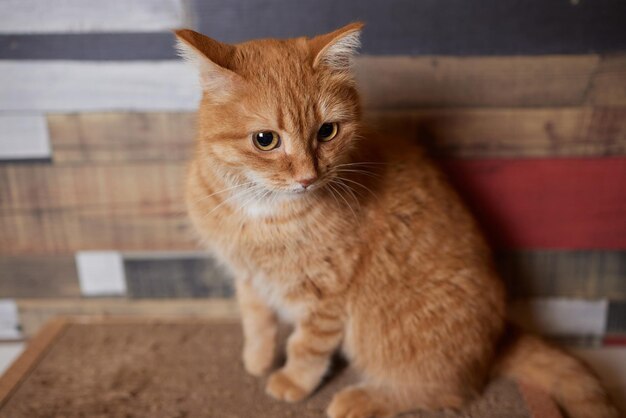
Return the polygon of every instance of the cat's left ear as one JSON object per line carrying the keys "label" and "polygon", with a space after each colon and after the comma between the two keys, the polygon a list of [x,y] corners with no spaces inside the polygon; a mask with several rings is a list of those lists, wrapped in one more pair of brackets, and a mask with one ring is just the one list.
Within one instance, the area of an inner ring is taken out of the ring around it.
{"label": "cat's left ear", "polygon": [[360,35],[364,24],[360,22],[355,22],[327,34],[316,36],[308,41],[311,55],[313,58],[313,67],[316,68],[321,65],[325,65],[332,69],[342,71],[350,69],[360,46]]}

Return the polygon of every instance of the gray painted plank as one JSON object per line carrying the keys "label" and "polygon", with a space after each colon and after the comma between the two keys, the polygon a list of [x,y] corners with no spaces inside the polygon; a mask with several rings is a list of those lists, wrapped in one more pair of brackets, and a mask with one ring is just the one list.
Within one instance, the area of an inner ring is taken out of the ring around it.
{"label": "gray painted plank", "polygon": [[197,107],[200,94],[195,70],[181,61],[102,62],[50,61],[0,61],[0,80],[2,80],[2,93],[0,97],[0,111],[54,111],[63,112],[101,110],[193,110]]}
{"label": "gray painted plank", "polygon": [[1,0],[0,5],[0,33],[54,33],[58,32],[131,31],[136,32],[165,30],[190,24],[189,13],[186,6],[187,0],[76,0],[67,0],[52,2],[44,0]]}
{"label": "gray painted plank", "polygon": [[[609,308],[607,324],[607,333],[611,334],[622,334],[626,333],[626,300],[619,301],[610,301]],[[625,288],[626,286],[626,276],[623,277]]]}
{"label": "gray painted plank", "polygon": [[234,42],[261,37],[288,37],[319,34],[356,20],[361,20],[367,23],[363,38],[363,51],[370,54],[409,54],[476,55],[582,53],[626,50],[626,3],[622,0],[532,0],[485,0],[478,2],[463,0],[377,0],[351,1],[320,0],[196,0],[200,30],[222,41]]}
{"label": "gray painted plank", "polygon": [[0,114],[0,160],[21,160],[42,159],[47,160],[51,158],[51,150],[46,119],[44,115],[28,115]]}
{"label": "gray painted plank", "polygon": [[87,60],[91,61],[106,60],[127,60],[131,61],[152,60],[168,60],[177,59],[177,54],[174,48],[174,35],[169,32],[158,32],[156,33],[115,33],[61,34],[21,35],[0,35],[0,59],[13,60]]}
{"label": "gray painted plank", "polygon": [[152,257],[144,258],[134,257],[124,261],[129,298],[191,298],[214,297],[229,297],[233,295],[233,284],[230,275],[212,259],[207,257],[197,257],[181,256],[184,258],[173,258],[169,257],[161,259]]}

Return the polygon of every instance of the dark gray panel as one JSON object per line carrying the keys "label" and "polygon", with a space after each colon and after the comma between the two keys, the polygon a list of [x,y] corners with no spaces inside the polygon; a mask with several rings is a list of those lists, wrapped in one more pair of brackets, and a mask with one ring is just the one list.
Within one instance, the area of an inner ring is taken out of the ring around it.
{"label": "dark gray panel", "polygon": [[[607,323],[607,328],[606,332],[609,334],[622,333],[620,334],[626,333],[626,301],[611,301],[609,304],[609,309]],[[624,276],[625,285],[626,287],[626,276]]]}
{"label": "dark gray panel", "polygon": [[0,35],[0,59],[34,59],[101,60],[164,60],[177,58],[176,52],[173,47],[174,43],[174,35],[168,32],[161,33],[132,33],[56,34],[34,35]]}
{"label": "dark gray panel", "polygon": [[580,53],[626,50],[626,2],[622,0],[486,0],[478,1],[456,0],[355,0],[351,1],[319,0],[196,0],[200,30],[220,40],[232,42],[261,37],[289,37],[322,33],[356,20],[363,20],[367,25],[363,38],[363,52],[373,54],[444,54],[467,55],[512,54]]}
{"label": "dark gray panel", "polygon": [[201,257],[177,258],[140,258],[126,259],[124,264],[128,294],[132,298],[190,298],[213,297],[229,297],[233,295],[233,282],[229,276],[213,259]]}

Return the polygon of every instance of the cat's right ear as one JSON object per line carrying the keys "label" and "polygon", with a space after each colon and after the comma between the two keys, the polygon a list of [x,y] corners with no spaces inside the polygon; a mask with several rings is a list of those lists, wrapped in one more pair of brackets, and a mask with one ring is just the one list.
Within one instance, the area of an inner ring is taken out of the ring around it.
{"label": "cat's right ear", "polygon": [[183,59],[196,67],[199,72],[202,88],[206,92],[216,99],[222,98],[232,92],[242,80],[237,74],[229,69],[230,64],[236,51],[234,46],[222,43],[189,29],[174,30],[177,41],[177,49],[179,54]]}

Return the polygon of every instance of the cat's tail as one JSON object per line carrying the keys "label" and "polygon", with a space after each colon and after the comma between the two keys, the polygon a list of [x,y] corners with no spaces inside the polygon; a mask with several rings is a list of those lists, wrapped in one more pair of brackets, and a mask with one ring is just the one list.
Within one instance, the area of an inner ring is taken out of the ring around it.
{"label": "cat's tail", "polygon": [[620,413],[610,400],[606,392],[593,372],[581,361],[569,355],[560,349],[551,345],[538,337],[517,331],[513,331],[503,344],[500,353],[493,370],[494,375],[509,377],[533,386],[550,395],[570,418],[620,418]]}

